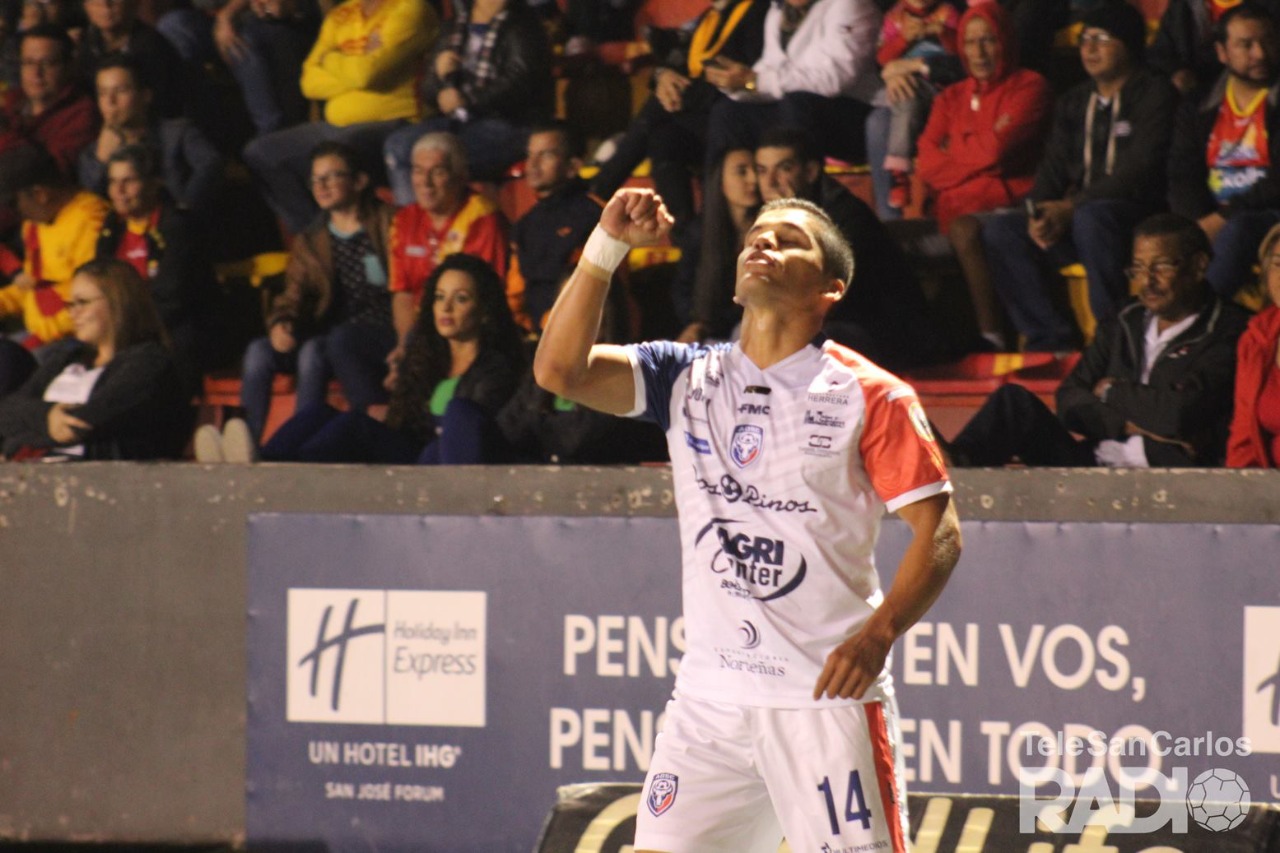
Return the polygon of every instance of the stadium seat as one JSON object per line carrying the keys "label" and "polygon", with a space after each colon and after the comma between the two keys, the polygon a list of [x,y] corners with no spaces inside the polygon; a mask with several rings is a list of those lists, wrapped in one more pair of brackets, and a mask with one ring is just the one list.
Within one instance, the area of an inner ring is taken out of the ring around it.
{"label": "stadium seat", "polygon": [[1083,264],[1076,263],[1060,268],[1059,272],[1066,281],[1068,301],[1086,346],[1091,343],[1096,333],[1097,323],[1089,303],[1088,282]]}

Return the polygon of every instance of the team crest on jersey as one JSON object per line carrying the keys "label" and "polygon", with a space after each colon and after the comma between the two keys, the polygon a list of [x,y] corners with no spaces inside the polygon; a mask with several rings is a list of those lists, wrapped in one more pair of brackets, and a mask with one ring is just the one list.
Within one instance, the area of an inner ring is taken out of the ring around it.
{"label": "team crest on jersey", "polygon": [[732,434],[730,455],[733,461],[738,467],[744,468],[755,462],[761,456],[763,448],[764,432],[762,427],[755,425],[738,425]]}
{"label": "team crest on jersey", "polygon": [[647,800],[648,807],[652,815],[658,818],[673,806],[678,792],[678,776],[670,773],[657,773],[652,779]]}

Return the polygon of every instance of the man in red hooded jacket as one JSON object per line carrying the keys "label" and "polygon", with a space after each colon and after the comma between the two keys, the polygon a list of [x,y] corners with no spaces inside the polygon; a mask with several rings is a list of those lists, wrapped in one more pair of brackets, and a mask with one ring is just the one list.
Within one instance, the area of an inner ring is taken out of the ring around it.
{"label": "man in red hooded jacket", "polygon": [[963,269],[982,336],[999,349],[1005,349],[1000,317],[981,241],[981,222],[975,215],[1018,204],[1031,191],[1049,117],[1052,95],[1048,82],[1036,72],[1016,67],[1015,46],[1006,12],[996,3],[986,3],[967,10],[959,24],[961,57],[969,77],[945,89],[935,98],[928,123],[918,141],[917,170],[935,197],[935,211],[941,230],[948,235]]}

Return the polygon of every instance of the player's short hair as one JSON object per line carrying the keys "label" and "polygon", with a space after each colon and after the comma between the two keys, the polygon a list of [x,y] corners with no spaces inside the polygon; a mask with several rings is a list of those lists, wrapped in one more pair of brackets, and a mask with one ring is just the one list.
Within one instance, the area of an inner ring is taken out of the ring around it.
{"label": "player's short hair", "polygon": [[1207,257],[1212,257],[1212,245],[1207,235],[1196,222],[1186,217],[1172,213],[1159,213],[1148,217],[1140,222],[1135,229],[1133,235],[1135,240],[1142,237],[1153,238],[1167,237],[1173,239],[1177,244],[1179,253],[1185,258],[1197,254],[1203,254]]}
{"label": "player's short hair", "polygon": [[818,205],[805,199],[793,198],[782,198],[768,202],[760,210],[758,216],[775,210],[798,209],[808,214],[814,225],[814,235],[822,252],[824,273],[845,283],[846,288],[851,284],[855,271],[855,258],[851,246],[828,213]]}
{"label": "player's short hair", "polygon": [[1262,21],[1268,24],[1274,32],[1276,26],[1276,21],[1269,13],[1267,9],[1254,0],[1244,0],[1240,4],[1229,9],[1218,20],[1213,27],[1214,38],[1217,43],[1225,45],[1228,39],[1228,27],[1230,23],[1237,20],[1254,21]]}

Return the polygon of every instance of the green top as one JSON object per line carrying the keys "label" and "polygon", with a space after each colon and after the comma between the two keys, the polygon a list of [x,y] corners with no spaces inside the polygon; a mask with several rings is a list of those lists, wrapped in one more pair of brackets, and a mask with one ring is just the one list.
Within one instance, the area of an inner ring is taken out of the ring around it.
{"label": "green top", "polygon": [[440,381],[436,386],[432,394],[429,404],[429,412],[436,417],[442,417],[448,404],[454,397],[460,377],[451,377]]}

